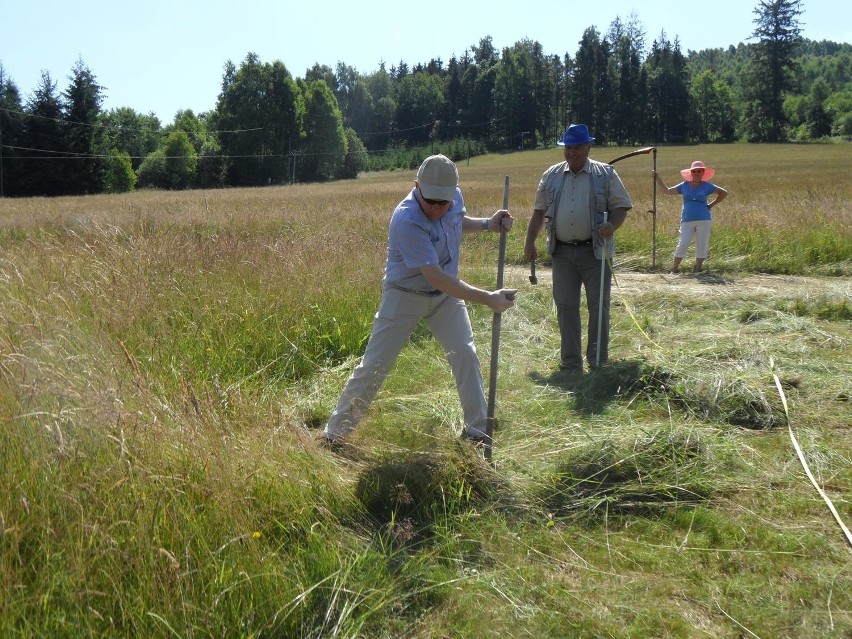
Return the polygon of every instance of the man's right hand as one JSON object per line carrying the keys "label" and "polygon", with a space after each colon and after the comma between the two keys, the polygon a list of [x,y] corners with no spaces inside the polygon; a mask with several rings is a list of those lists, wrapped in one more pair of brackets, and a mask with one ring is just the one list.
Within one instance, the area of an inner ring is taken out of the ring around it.
{"label": "man's right hand", "polygon": [[527,260],[530,261],[537,259],[536,239],[540,234],[545,225],[545,219],[546,211],[542,209],[534,209],[528,225],[524,248],[524,253]]}

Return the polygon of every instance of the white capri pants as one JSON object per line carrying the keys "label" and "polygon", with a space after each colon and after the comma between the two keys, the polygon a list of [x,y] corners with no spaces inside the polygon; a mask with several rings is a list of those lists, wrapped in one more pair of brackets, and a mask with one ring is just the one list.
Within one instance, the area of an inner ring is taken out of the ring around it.
{"label": "white capri pants", "polygon": [[679,241],[675,253],[675,257],[683,259],[687,257],[691,241],[695,236],[695,259],[706,259],[709,254],[709,243],[711,232],[712,220],[698,220],[700,221],[682,222],[680,226],[680,232]]}

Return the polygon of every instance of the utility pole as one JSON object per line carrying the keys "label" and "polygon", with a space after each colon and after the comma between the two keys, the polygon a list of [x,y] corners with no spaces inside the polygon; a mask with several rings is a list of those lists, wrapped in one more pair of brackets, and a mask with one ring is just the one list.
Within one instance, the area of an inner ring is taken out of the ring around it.
{"label": "utility pole", "polygon": [[2,124],[2,115],[0,115],[0,198],[4,198],[3,168],[3,147]]}
{"label": "utility pole", "polygon": [[291,185],[295,183],[296,167],[296,159],[300,152],[298,151],[290,151],[289,155],[291,159],[291,172],[290,183]]}

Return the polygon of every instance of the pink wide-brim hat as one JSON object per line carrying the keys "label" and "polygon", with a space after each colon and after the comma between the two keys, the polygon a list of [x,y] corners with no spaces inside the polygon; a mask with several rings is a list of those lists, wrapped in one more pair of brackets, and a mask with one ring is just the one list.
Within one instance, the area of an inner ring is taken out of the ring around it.
{"label": "pink wide-brim hat", "polygon": [[694,161],[690,168],[681,170],[681,174],[684,180],[691,181],[691,171],[695,169],[703,169],[704,171],[702,178],[702,181],[708,181],[715,175],[715,169],[708,167],[701,161]]}

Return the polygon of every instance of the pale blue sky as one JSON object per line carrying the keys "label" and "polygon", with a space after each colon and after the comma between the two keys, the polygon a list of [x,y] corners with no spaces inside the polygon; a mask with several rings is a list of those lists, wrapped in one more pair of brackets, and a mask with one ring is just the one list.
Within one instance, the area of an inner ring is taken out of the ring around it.
{"label": "pale blue sky", "polygon": [[[153,112],[167,125],[178,110],[208,111],[215,107],[226,60],[239,64],[251,50],[264,62],[282,61],[294,77],[302,77],[315,62],[334,68],[340,60],[364,74],[377,70],[382,60],[388,69],[403,60],[410,66],[439,57],[445,62],[489,35],[498,51],[526,38],[540,42],[546,55],[574,55],[584,29],[593,25],[603,34],[618,15],[625,23],[634,12],[645,30],[647,46],[664,30],[669,40],[679,39],[683,52],[749,43],[758,0],[721,0],[701,2],[658,0],[614,0],[583,2],[541,0],[537,2],[437,0],[415,3],[385,0],[368,2],[257,0],[192,2],[185,0],[84,0],[80,2],[0,0],[0,63],[27,100],[38,84],[42,69],[50,72],[60,92],[67,88],[69,75],[77,59],[82,59],[105,89],[104,108],[130,107],[141,113]],[[852,10],[844,0],[803,0],[803,35],[809,39],[852,43]]]}

